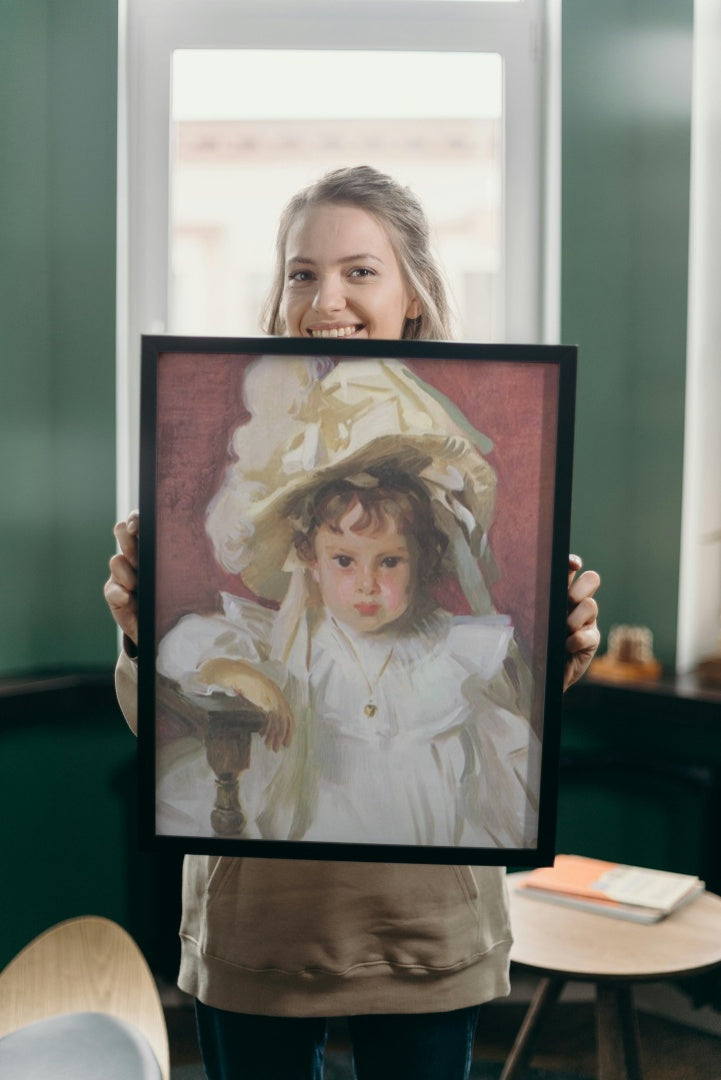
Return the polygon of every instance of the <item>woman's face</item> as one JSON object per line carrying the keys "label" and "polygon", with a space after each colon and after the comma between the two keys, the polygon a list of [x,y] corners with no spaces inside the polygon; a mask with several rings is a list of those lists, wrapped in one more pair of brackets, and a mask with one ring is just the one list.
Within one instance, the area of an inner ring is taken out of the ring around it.
{"label": "woman's face", "polygon": [[396,255],[385,229],[375,217],[359,207],[327,203],[312,207],[299,216],[289,230],[286,245],[285,281],[281,309],[288,336],[328,338],[374,338],[399,339],[406,320],[421,315],[421,306],[406,284]]}
{"label": "woman's face", "polygon": [[412,600],[415,582],[415,557],[405,536],[398,532],[396,521],[390,517],[383,518],[381,526],[354,532],[353,527],[365,512],[360,504],[354,503],[340,520],[336,530],[322,524],[314,537],[315,560],[312,564],[313,576],[319,587],[324,607],[343,624],[359,633],[375,633],[389,626],[406,612]]}

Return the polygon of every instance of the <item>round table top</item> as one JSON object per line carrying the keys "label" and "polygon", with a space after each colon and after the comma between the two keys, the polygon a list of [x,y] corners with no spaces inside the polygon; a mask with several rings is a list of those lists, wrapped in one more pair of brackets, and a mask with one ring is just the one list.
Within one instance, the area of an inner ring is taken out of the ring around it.
{"label": "round table top", "polygon": [[652,980],[695,973],[721,965],[721,898],[707,891],[659,922],[651,924],[639,923],[574,909],[528,897],[518,885],[526,873],[509,873],[508,878],[512,930],[514,939],[510,958],[515,962],[554,975],[593,981],[603,979]]}

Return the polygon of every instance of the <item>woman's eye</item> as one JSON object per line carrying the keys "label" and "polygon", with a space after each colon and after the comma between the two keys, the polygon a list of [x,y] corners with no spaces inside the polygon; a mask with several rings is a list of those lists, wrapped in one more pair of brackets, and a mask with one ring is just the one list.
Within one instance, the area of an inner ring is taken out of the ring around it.
{"label": "woman's eye", "polygon": [[342,568],[349,568],[352,563],[352,558],[346,555],[338,555],[334,557],[334,561]]}
{"label": "woman's eye", "polygon": [[358,267],[351,270],[349,276],[362,279],[375,276],[375,272],[371,269],[367,267]]}
{"label": "woman's eye", "polygon": [[398,557],[388,556],[383,559],[381,564],[383,567],[392,569],[398,566],[402,560],[398,555]]}
{"label": "woman's eye", "polygon": [[288,278],[289,282],[304,283],[311,280],[311,272],[307,270],[299,270],[290,273]]}

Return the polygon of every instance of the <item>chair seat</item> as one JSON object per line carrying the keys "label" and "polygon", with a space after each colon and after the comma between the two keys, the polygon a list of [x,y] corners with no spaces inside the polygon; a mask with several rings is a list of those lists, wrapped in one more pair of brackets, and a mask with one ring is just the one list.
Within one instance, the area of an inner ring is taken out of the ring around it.
{"label": "chair seat", "polygon": [[0,1076],[20,1080],[161,1080],[161,1070],[147,1040],[137,1029],[120,1019],[99,1013],[83,1012],[63,1015],[37,1021],[0,1038]]}

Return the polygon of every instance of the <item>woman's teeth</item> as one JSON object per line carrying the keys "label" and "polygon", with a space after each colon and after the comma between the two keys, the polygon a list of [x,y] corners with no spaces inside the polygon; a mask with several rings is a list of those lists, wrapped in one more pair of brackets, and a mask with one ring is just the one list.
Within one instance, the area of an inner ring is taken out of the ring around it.
{"label": "woman's teeth", "polygon": [[350,336],[356,333],[361,327],[357,325],[327,329],[322,329],[318,330],[312,329],[310,331],[311,336],[319,338],[336,338]]}

